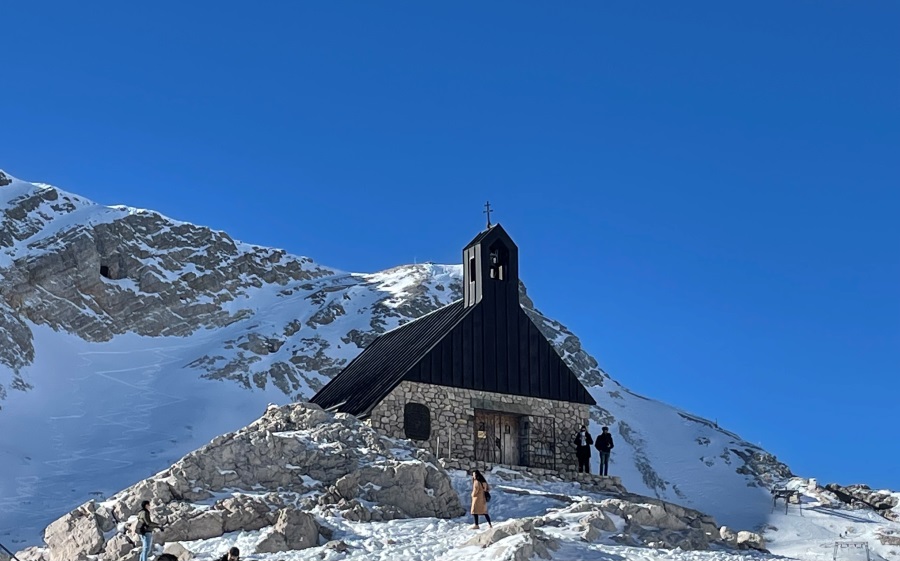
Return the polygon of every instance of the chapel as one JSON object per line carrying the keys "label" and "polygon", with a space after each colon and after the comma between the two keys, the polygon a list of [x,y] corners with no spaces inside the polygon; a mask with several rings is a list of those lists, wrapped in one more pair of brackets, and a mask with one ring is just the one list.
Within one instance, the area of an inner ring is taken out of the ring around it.
{"label": "chapel", "polygon": [[596,402],[521,306],[519,299],[518,248],[502,226],[489,224],[463,250],[464,298],[380,335],[310,400],[326,409],[355,415],[389,436],[412,439],[442,456],[487,464],[502,464],[561,470],[576,465],[572,440],[577,428],[589,421],[589,407]]}

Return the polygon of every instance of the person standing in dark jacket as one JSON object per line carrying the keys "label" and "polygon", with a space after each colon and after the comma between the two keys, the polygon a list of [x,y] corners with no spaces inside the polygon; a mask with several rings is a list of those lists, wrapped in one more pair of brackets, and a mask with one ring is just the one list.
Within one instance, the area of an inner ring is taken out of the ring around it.
{"label": "person standing in dark jacket", "polygon": [[575,436],[574,443],[576,447],[576,455],[578,463],[578,473],[590,473],[590,465],[591,447],[594,443],[593,439],[587,430],[586,426],[582,425]]}
{"label": "person standing in dark jacket", "polygon": [[614,446],[612,435],[610,434],[607,425],[602,428],[602,433],[597,438],[595,444],[599,454],[599,475],[606,476],[608,475],[608,467],[611,450]]}
{"label": "person standing in dark jacket", "polygon": [[141,504],[141,509],[138,514],[137,531],[141,539],[142,548],[140,556],[140,561],[149,561],[152,545],[152,530],[160,528],[160,525],[152,521],[149,509],[150,501],[144,500]]}

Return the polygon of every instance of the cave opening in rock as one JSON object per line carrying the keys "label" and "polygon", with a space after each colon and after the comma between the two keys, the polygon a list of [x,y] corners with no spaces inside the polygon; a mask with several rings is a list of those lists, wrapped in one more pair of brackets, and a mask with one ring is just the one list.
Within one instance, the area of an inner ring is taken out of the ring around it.
{"label": "cave opening in rock", "polygon": [[111,279],[110,271],[108,266],[106,265],[101,265],[100,268],[100,275],[105,278]]}

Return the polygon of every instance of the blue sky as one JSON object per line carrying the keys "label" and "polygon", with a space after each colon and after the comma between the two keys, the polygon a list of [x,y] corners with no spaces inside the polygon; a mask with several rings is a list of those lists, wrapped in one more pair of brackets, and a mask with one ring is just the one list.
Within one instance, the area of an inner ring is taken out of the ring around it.
{"label": "blue sky", "polygon": [[900,37],[900,3],[796,2],[757,3],[444,3],[398,2],[136,3],[6,2],[0,9],[0,166],[19,178],[52,183],[102,203],[134,205],[227,231],[240,240],[280,247],[344,270],[372,271],[415,261],[459,262],[461,247],[484,225],[481,207],[487,198],[520,247],[523,279],[540,310],[570,326],[607,371],[633,390],[703,415],[769,449],[802,476],[900,489],[894,407],[900,395]]}

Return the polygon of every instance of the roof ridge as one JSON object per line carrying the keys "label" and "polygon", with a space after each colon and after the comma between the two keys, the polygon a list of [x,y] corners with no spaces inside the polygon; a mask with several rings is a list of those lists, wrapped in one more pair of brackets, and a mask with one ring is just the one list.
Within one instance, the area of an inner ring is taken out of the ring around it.
{"label": "roof ridge", "polygon": [[441,311],[450,306],[463,301],[463,298],[460,298],[433,310],[423,315],[401,324],[389,330],[387,330],[380,334],[379,337],[389,334],[397,330],[429,317],[430,316]]}

